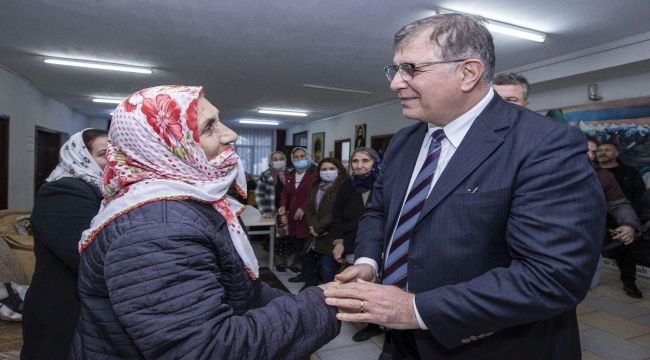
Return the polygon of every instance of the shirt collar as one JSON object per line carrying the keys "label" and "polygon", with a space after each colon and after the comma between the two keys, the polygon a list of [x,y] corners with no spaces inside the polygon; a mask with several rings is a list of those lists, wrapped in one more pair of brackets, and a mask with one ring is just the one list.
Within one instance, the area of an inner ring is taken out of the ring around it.
{"label": "shirt collar", "polygon": [[[494,96],[494,90],[489,90],[482,100],[478,102],[475,106],[457,118],[453,120],[444,127],[445,136],[452,145],[457,149],[463,139],[476,118],[482,113]],[[427,137],[434,131],[442,127],[429,123]]]}

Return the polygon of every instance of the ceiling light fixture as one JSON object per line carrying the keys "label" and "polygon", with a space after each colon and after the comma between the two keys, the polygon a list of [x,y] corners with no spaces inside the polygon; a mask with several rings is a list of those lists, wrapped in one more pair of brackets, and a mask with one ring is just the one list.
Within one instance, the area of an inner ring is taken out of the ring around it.
{"label": "ceiling light fixture", "polygon": [[279,121],[265,120],[244,119],[237,121],[241,124],[247,124],[262,125],[279,126]]}
{"label": "ceiling light fixture", "polygon": [[[543,32],[510,24],[482,17],[486,20],[486,26],[491,32],[498,33],[519,38],[542,43],[545,42],[546,34]],[[453,13],[457,13],[464,14],[461,12],[440,8],[437,11],[438,14]]]}
{"label": "ceiling light fixture", "polygon": [[308,113],[303,111],[286,109],[261,108],[259,108],[257,113],[265,114],[284,115],[291,116],[304,117],[308,116]]}
{"label": "ceiling light fixture", "polygon": [[303,84],[303,87],[307,88],[311,88],[325,90],[354,93],[363,94],[372,94],[372,93],[368,91],[351,89],[345,88],[333,87],[320,85],[310,84]]}
{"label": "ceiling light fixture", "polygon": [[87,68],[95,69],[116,71],[137,73],[146,74],[152,74],[153,70],[148,68],[131,66],[116,64],[109,63],[95,62],[80,60],[70,59],[65,59],[45,58],[43,61],[46,63],[51,64],[69,66]]}
{"label": "ceiling light fixture", "polygon": [[118,99],[100,98],[94,98],[93,97],[92,102],[99,103],[115,104],[119,104],[125,99]]}

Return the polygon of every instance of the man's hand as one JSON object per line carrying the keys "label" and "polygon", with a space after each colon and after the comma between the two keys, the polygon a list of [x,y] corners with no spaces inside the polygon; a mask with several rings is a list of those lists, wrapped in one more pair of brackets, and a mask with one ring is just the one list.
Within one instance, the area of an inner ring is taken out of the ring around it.
{"label": "man's hand", "polygon": [[624,225],[615,228],[612,237],[612,239],[620,241],[624,243],[624,245],[628,245],[634,242],[635,232],[634,228],[630,226]]}
{"label": "man's hand", "polygon": [[359,280],[359,281],[327,287],[324,293],[326,297],[325,302],[331,306],[336,306],[339,310],[337,317],[340,321],[359,322],[369,322],[385,326],[392,329],[420,329],[415,313],[413,303],[414,294],[406,292],[394,286],[376,284]]}
{"label": "man's hand", "polygon": [[371,265],[367,264],[359,264],[348,267],[340,273],[335,276],[335,280],[342,283],[346,283],[356,279],[360,279],[369,282],[375,282],[376,274],[374,269]]}

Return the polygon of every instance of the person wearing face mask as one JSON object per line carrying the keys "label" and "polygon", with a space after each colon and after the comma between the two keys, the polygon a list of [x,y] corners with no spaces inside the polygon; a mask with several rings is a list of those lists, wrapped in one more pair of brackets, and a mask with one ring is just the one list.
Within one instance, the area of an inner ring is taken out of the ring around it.
{"label": "person wearing face mask", "polygon": [[278,272],[286,272],[286,257],[293,252],[292,246],[287,236],[287,225],[286,216],[276,216],[276,211],[279,207],[280,199],[281,194],[287,181],[288,171],[286,163],[286,157],[284,153],[280,151],[273,151],[269,157],[269,168],[260,175],[259,181],[255,190],[255,196],[258,209],[263,216],[269,218],[276,218],[276,235],[275,252],[277,264],[274,266]]}
{"label": "person wearing face mask", "polygon": [[338,334],[340,328],[335,309],[325,304],[323,292],[330,284],[313,287],[295,295],[271,287],[259,279],[259,266],[248,238],[237,217],[245,206],[225,194],[233,182],[238,192],[246,191],[243,163],[231,145],[237,138],[237,134],[220,122],[218,109],[204,98],[202,86],[160,86],[139,91],[124,100],[115,110],[112,123],[102,190],[105,199],[99,212],[81,238],[78,292],[81,300],[81,312],[73,340],[70,359],[299,359],[307,357]]}
{"label": "person wearing face mask", "polygon": [[312,186],[309,197],[309,204],[306,217],[311,237],[306,248],[306,253],[303,258],[303,275],[305,279],[305,285],[303,289],[310,286],[314,286],[318,284],[317,268],[320,270],[320,276],[325,283],[333,281],[339,266],[332,256],[333,246],[333,239],[330,232],[334,205],[339,191],[351,191],[352,185],[345,168],[338,159],[328,157],[319,162],[319,178]]}
{"label": "person wearing face mask", "polygon": [[[304,215],[308,204],[309,192],[313,182],[318,178],[318,171],[316,165],[312,162],[307,149],[300,147],[295,147],[291,153],[291,159],[294,167],[293,171],[289,172],[285,186],[281,194],[278,214],[282,217],[286,217],[288,226],[289,247],[287,258],[287,268],[294,273],[300,273],[301,269],[295,264],[295,260],[299,253],[303,251],[305,239],[310,235],[308,226]],[[289,282],[304,282],[304,277],[302,273],[288,279]]]}

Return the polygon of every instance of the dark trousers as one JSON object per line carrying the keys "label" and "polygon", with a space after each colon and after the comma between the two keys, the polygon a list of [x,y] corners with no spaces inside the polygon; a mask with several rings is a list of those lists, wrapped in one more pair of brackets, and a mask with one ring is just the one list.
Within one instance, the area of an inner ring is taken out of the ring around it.
{"label": "dark trousers", "polygon": [[634,243],[628,246],[622,245],[604,252],[604,255],[614,259],[620,271],[620,279],[625,284],[629,284],[634,283],[636,279],[637,249]]}
{"label": "dark trousers", "polygon": [[[305,279],[306,286],[314,286],[318,285],[319,279],[319,274],[324,283],[333,281],[338,268],[338,264],[331,255],[324,255],[310,250],[302,257],[303,264],[302,273]],[[318,268],[321,271],[317,271]]]}

